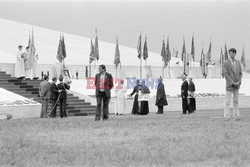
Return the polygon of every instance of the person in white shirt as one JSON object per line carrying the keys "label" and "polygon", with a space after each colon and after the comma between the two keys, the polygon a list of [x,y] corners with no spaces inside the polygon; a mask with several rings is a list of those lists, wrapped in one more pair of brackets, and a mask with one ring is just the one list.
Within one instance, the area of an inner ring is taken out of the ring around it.
{"label": "person in white shirt", "polygon": [[19,45],[18,47],[18,51],[16,55],[16,59],[15,70],[15,77],[19,79],[23,79],[25,77],[25,73],[24,60],[22,48],[22,45]]}
{"label": "person in white shirt", "polygon": [[116,93],[114,103],[115,108],[114,110],[114,114],[118,115],[122,115],[124,112],[126,107],[125,98],[126,89],[123,84],[124,84],[124,80],[119,80],[120,83],[118,87],[117,85],[115,91]]}
{"label": "person in white shirt", "polygon": [[38,54],[34,54],[33,59],[32,75],[33,80],[34,79],[38,79],[39,78],[38,65],[38,61],[39,57],[38,59]]}

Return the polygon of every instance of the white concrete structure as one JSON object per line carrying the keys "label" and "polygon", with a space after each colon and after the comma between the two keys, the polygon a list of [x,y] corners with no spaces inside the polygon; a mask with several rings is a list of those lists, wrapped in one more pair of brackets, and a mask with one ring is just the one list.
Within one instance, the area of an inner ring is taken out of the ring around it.
{"label": "white concrete structure", "polygon": [[29,118],[40,117],[41,105],[41,104],[34,101],[30,99],[24,98],[26,97],[21,96],[9,91],[2,88],[0,88],[0,115],[9,114],[11,114],[13,119],[24,118]]}

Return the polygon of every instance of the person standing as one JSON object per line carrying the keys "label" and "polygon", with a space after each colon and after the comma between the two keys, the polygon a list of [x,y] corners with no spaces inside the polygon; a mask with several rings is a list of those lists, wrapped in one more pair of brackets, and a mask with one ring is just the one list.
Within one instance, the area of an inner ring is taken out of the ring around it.
{"label": "person standing", "polygon": [[195,85],[192,78],[191,77],[187,80],[189,80],[188,93],[189,95],[188,96],[189,104],[192,109],[193,113],[196,109],[196,105],[195,92]]}
{"label": "person standing", "polygon": [[131,114],[138,114],[139,110],[139,102],[138,101],[139,89],[141,89],[140,80],[136,80],[136,84],[131,94],[129,94],[129,96],[133,96],[135,94],[133,105],[132,109]]}
{"label": "person standing", "polygon": [[[109,103],[111,96],[111,90],[113,87],[113,79],[112,75],[106,72],[106,66],[102,64],[102,65],[99,66],[99,72],[95,77],[95,81],[96,91],[95,95],[97,100],[97,105],[95,119],[97,121],[99,121],[101,117],[101,110],[103,110],[103,114],[102,116],[103,120],[108,120],[109,114]],[[103,103],[103,108],[102,106]]]}
{"label": "person standing", "polygon": [[156,101],[155,105],[158,106],[158,110],[156,114],[163,114],[163,109],[165,105],[169,105],[168,104],[166,97],[164,85],[162,82],[162,78],[160,78],[159,77],[158,82],[156,97]]}
{"label": "person standing", "polygon": [[113,113],[117,115],[121,115],[123,114],[126,107],[125,97],[126,89],[123,85],[124,84],[124,80],[119,80],[120,84],[119,83],[119,87],[116,87],[116,94],[114,102],[115,105],[114,106],[115,112]]}
{"label": "person standing", "polygon": [[62,91],[59,91],[56,84],[57,82],[57,78],[55,77],[52,78],[51,89],[51,97],[52,103],[51,112],[51,116],[52,118],[56,117],[57,103],[59,101],[58,97],[59,93],[60,92]]}
{"label": "person standing", "polygon": [[36,80],[37,79],[39,78],[38,65],[38,61],[39,57],[38,59],[38,54],[34,54],[33,57],[33,61],[32,74],[32,78]]}
{"label": "person standing", "polygon": [[25,71],[25,75],[26,79],[30,79],[34,78],[32,76],[32,68],[33,64],[32,57],[30,55],[29,48],[27,45],[26,50],[23,54],[24,58]]}
{"label": "person standing", "polygon": [[140,90],[139,95],[138,101],[142,102],[140,103],[139,112],[138,114],[141,115],[147,115],[149,112],[149,105],[148,103],[150,91],[148,87],[146,86],[145,81],[142,81],[141,89],[138,90]]}
{"label": "person standing", "polygon": [[181,90],[182,106],[183,114],[186,114],[187,110],[189,115],[190,114],[193,112],[188,102],[188,98],[187,100],[188,94],[188,81],[186,79],[187,76],[184,74],[183,73],[181,77],[183,82],[181,86]]}
{"label": "person standing", "polygon": [[66,109],[67,95],[67,91],[68,89],[69,91],[70,87],[69,83],[64,83],[63,80],[63,76],[61,75],[60,74],[59,79],[60,83],[57,85],[58,91],[60,91],[59,103],[60,109],[60,116],[61,118],[65,117],[66,119],[67,115]]}
{"label": "person standing", "polygon": [[[224,63],[224,74],[226,82],[226,97],[224,109],[224,116],[225,120],[229,120],[231,116],[232,117],[239,121],[239,115],[240,117],[239,110],[239,103],[238,105],[239,97],[239,91],[242,80],[242,68],[240,62],[240,61],[235,59],[236,53],[237,52],[235,48],[232,48],[228,51],[230,59],[227,59]],[[230,107],[231,97],[233,94],[233,114],[234,115],[230,116]]]}
{"label": "person standing", "polygon": [[15,70],[15,77],[18,79],[23,79],[25,77],[25,73],[24,60],[22,49],[22,45],[19,45],[18,47],[18,51],[16,55],[16,59]]}
{"label": "person standing", "polygon": [[44,81],[41,82],[39,86],[39,94],[42,100],[41,113],[40,117],[42,118],[46,118],[48,113],[47,111],[48,109],[48,103],[50,99],[51,93],[51,89],[49,81],[48,83],[49,77],[45,75],[44,77]]}

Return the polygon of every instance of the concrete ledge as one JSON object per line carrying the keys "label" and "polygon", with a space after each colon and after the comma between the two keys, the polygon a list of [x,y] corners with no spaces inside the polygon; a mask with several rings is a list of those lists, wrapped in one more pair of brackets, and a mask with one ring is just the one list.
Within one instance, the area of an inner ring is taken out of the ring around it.
{"label": "concrete ledge", "polygon": [[17,106],[1,106],[0,109],[0,114],[10,114],[12,115],[12,119],[29,118],[36,118],[34,117],[38,118],[40,117],[41,105],[42,104],[39,104],[35,105],[31,105],[19,106],[21,105]]}
{"label": "concrete ledge", "polygon": [[2,88],[0,88],[0,115],[12,115],[13,120],[14,119],[23,118],[27,118],[40,117],[41,108],[41,104],[30,99],[28,99],[24,97],[9,91]]}

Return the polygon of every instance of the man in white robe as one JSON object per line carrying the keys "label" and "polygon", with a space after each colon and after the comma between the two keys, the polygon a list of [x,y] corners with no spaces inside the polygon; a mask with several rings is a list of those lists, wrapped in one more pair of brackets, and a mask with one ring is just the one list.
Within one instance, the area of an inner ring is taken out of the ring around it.
{"label": "man in white robe", "polygon": [[18,51],[16,55],[16,59],[15,70],[15,77],[19,79],[23,79],[25,77],[25,73],[24,60],[22,48],[22,45],[19,45],[18,47]]}
{"label": "man in white robe", "polygon": [[26,79],[33,79],[32,75],[33,59],[30,54],[29,49],[29,47],[26,47],[26,50],[23,54],[24,58],[25,70],[25,75]]}

